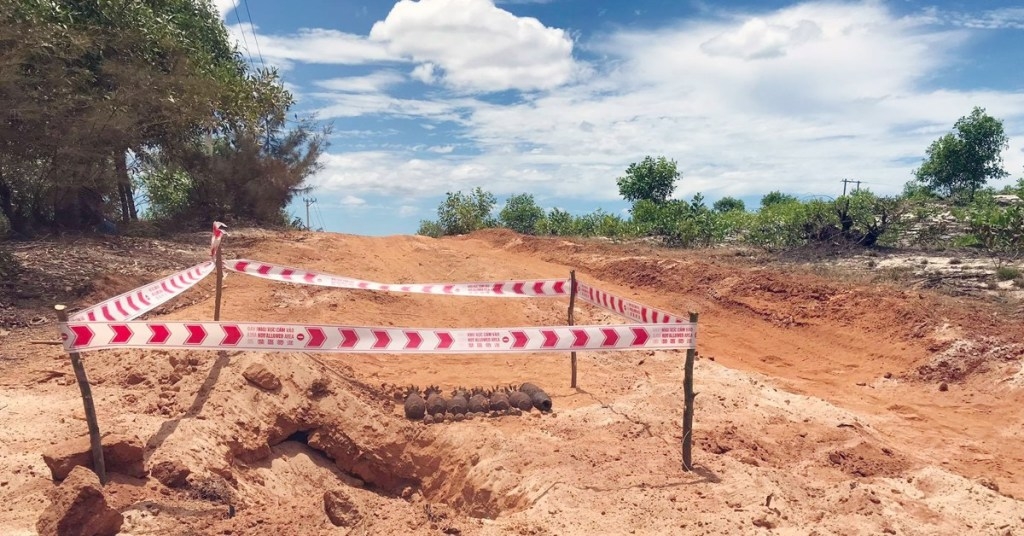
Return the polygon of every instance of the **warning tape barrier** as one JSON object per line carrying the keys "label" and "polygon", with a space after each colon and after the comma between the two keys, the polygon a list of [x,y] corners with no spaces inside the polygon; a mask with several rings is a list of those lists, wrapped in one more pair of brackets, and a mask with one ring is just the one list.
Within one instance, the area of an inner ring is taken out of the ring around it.
{"label": "warning tape barrier", "polygon": [[225,268],[232,271],[270,280],[295,283],[340,288],[426,294],[486,297],[547,297],[568,296],[570,288],[569,280],[517,280],[490,282],[458,283],[387,284],[322,273],[314,271],[245,259],[225,261]]}
{"label": "warning tape barrier", "polygon": [[646,324],[675,324],[688,323],[689,321],[677,315],[647,306],[638,302],[626,299],[596,288],[581,281],[577,281],[577,297],[585,302],[607,310],[628,319]]}
{"label": "warning tape barrier", "polygon": [[667,349],[696,348],[696,324],[650,325],[632,324],[622,325],[497,328],[472,328],[468,329],[364,327],[329,325],[212,322],[67,322],[59,325],[65,349],[70,352],[123,348],[221,350],[287,351],[295,352],[420,354],[429,353],[504,353],[597,350]]}
{"label": "warning tape barrier", "polygon": [[137,288],[76,313],[70,317],[71,322],[96,321],[126,321],[134,319],[152,310],[189,289],[212,272],[215,264],[211,261],[207,261],[144,286]]}

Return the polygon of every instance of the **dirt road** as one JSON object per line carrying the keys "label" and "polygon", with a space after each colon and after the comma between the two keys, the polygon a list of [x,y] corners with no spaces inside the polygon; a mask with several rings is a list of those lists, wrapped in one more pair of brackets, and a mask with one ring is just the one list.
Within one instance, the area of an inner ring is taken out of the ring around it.
{"label": "dirt road", "polygon": [[[460,534],[1024,534],[1024,372],[1024,321],[1008,307],[885,286],[870,286],[783,270],[726,253],[683,252],[529,237],[493,231],[452,239],[243,232],[225,242],[227,254],[390,283],[565,277],[569,270],[611,291],[676,312],[700,311],[695,473],[680,470],[681,352],[587,352],[580,356],[580,389],[570,389],[567,355],[383,356],[112,351],[85,354],[103,431],[137,435],[146,445],[146,467],[174,459],[192,470],[187,489],[170,489],[151,479],[115,475],[107,499],[125,515],[124,534],[168,532],[327,534],[435,533]],[[52,444],[85,433],[81,404],[66,357],[56,348],[28,344],[32,338],[53,338],[53,325],[17,327],[0,340],[0,495],[0,532],[31,535],[53,485],[40,453]],[[292,286],[232,274],[226,281],[223,319],[427,327],[557,325],[565,322],[566,302],[556,299],[505,300],[391,294]],[[486,386],[524,381],[539,383],[553,396],[555,412],[427,425],[407,422],[381,385]],[[168,272],[151,248],[128,255],[79,255],[95,264],[92,289],[72,303],[86,305],[149,280],[133,270],[143,256],[151,280]],[[164,318],[207,319],[213,310],[211,278],[157,315]],[[265,392],[246,381],[241,373],[257,362],[281,380],[280,389]],[[203,237],[173,247],[175,268],[203,259]],[[348,516],[338,528],[324,512],[325,490],[344,497]],[[616,323],[607,313],[579,306],[576,323]],[[39,302],[17,303],[26,318],[45,317]],[[95,243],[54,245],[71,253]]]}

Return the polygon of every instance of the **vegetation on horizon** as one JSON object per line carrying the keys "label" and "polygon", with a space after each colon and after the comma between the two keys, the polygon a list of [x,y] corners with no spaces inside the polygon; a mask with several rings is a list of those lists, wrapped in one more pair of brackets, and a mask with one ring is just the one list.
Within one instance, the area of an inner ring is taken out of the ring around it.
{"label": "vegetation on horizon", "polygon": [[[621,197],[632,204],[627,218],[599,210],[577,216],[557,207],[545,211],[530,193],[512,195],[494,218],[497,198],[478,187],[468,194],[450,192],[437,210],[438,220],[421,222],[419,234],[437,237],[465,233],[489,227],[504,227],[524,234],[541,235],[620,238],[655,237],[668,245],[680,247],[709,247],[726,243],[744,244],[775,252],[812,243],[859,245],[863,247],[909,245],[923,247],[946,246],[973,246],[1004,258],[1018,258],[1024,251],[1024,178],[998,192],[986,185],[989,180],[1005,177],[1000,152],[1008,145],[1001,121],[987,115],[983,108],[974,108],[971,114],[955,122],[955,132],[942,136],[928,148],[928,156],[900,196],[879,196],[868,190],[858,190],[830,201],[816,200],[804,201],[778,190],[763,195],[758,210],[748,212],[742,200],[726,196],[708,207],[699,192],[688,201],[671,198],[682,175],[673,159],[649,156],[628,166],[624,175],[616,180]],[[948,221],[936,217],[945,212],[965,230],[953,243],[941,244],[950,233]],[[1020,197],[1019,203],[997,203],[997,192]]]}

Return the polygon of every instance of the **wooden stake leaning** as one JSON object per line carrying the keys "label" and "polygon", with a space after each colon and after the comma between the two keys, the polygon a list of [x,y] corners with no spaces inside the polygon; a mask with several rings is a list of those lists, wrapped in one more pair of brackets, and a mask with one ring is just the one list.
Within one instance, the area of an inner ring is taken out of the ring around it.
{"label": "wooden stake leaning", "polygon": [[[694,409],[694,399],[696,395],[693,390],[693,371],[696,354],[696,349],[687,349],[684,373],[684,410],[682,444],[682,461],[684,471],[692,471],[693,467],[692,460],[692,429]],[[694,324],[695,330],[698,319],[698,314],[694,312],[689,312],[689,321]]]}
{"label": "wooden stake leaning", "polygon": [[220,321],[221,304],[223,283],[223,269],[222,256],[220,244],[218,243],[215,254],[216,278],[215,301],[214,321]]}
{"label": "wooden stake leaning", "polygon": [[[577,289],[575,274],[575,270],[570,271],[570,296],[568,312],[568,326],[574,326],[574,312],[575,300]],[[571,388],[577,388],[577,355],[575,351],[571,351]]]}
{"label": "wooden stake leaning", "polygon": [[[89,432],[93,462],[93,467],[102,485],[107,482],[104,457],[99,429],[90,386],[84,367],[81,361],[79,353],[75,352],[69,352],[70,358],[83,401],[86,419]],[[58,321],[65,324],[68,320],[64,305],[56,305],[55,309]]]}

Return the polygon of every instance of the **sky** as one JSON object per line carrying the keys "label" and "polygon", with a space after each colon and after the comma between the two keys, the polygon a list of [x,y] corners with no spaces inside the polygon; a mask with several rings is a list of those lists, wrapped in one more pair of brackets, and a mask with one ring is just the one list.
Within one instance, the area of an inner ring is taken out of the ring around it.
{"label": "sky", "polygon": [[[297,101],[294,112],[334,126],[322,170],[310,179],[312,225],[336,232],[373,235],[414,234],[421,219],[433,219],[446,192],[482,187],[498,196],[498,210],[510,194],[529,193],[546,209],[557,207],[580,215],[598,209],[627,215],[628,205],[620,199],[615,181],[631,163],[650,155],[675,159],[681,174],[674,197],[688,199],[700,191],[709,203],[724,196],[739,197],[755,209],[762,194],[775,189],[801,197],[841,195],[844,179],[858,180],[877,194],[898,194],[924,158],[927,146],[978,105],[1003,122],[1011,145],[1003,155],[1009,183],[1024,173],[1024,2],[887,0],[794,2],[772,0],[725,2],[694,0],[407,0],[398,1],[301,0],[214,0],[242,54],[256,66],[276,66]],[[305,204],[298,198],[289,209],[305,220]]]}

